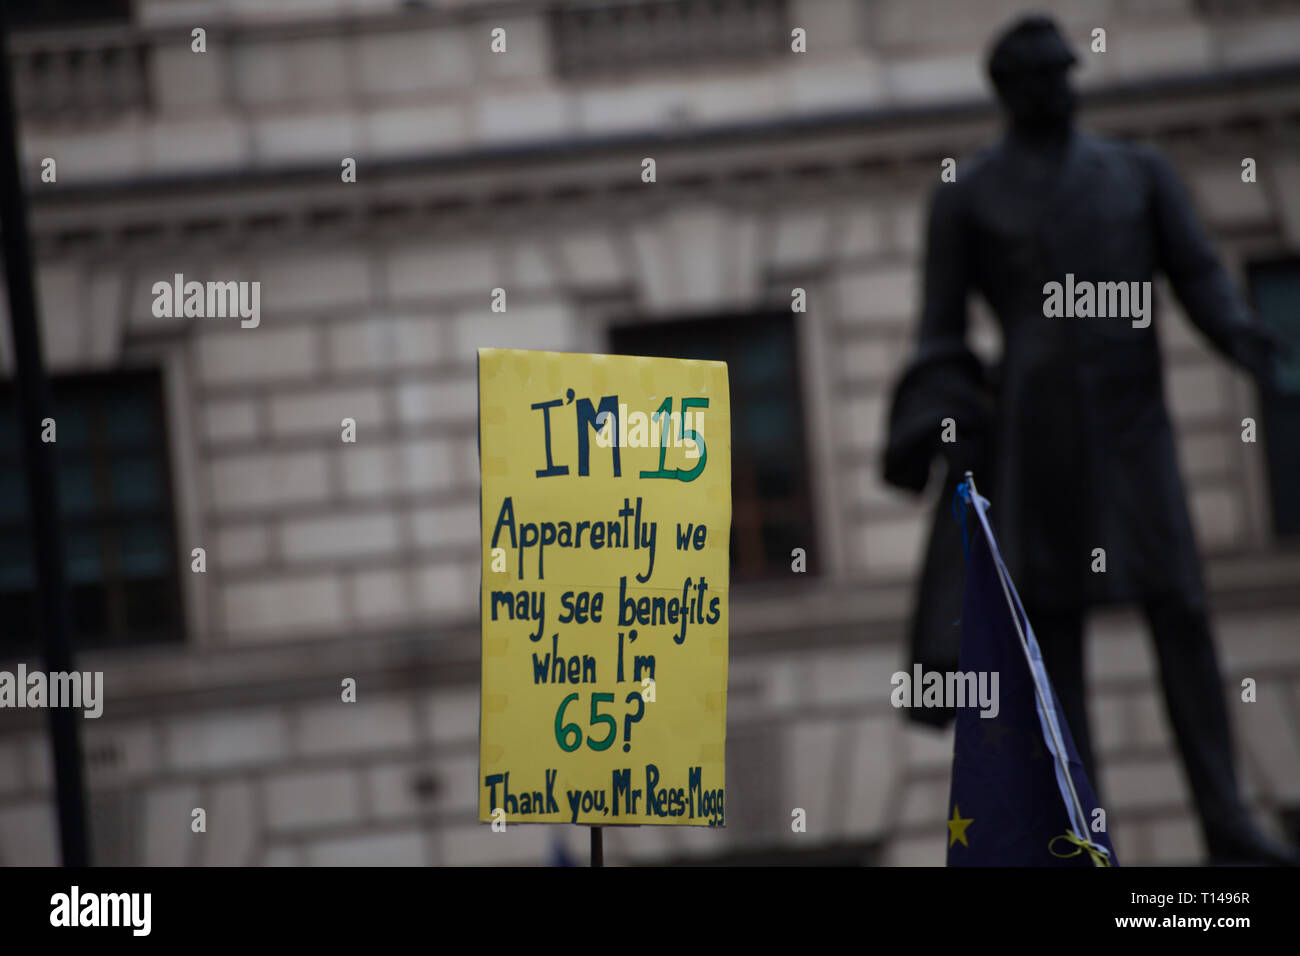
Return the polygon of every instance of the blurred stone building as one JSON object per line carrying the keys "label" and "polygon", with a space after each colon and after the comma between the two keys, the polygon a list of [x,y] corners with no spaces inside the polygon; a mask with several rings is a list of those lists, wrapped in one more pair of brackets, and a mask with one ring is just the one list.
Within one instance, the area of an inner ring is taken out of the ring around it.
{"label": "blurred stone building", "polygon": [[[106,672],[104,717],[83,722],[96,861],[108,864],[545,863],[557,834],[580,859],[586,831],[521,825],[497,835],[476,822],[478,541],[475,348],[485,346],[669,355],[681,327],[732,368],[736,465],[727,829],[644,827],[608,833],[609,861],[755,860],[942,864],[951,736],[909,726],[889,704],[928,507],[882,488],[878,466],[886,388],[906,355],[915,318],[925,202],[946,157],[965,158],[998,129],[981,63],[987,38],[1022,5],[1004,0],[636,0],[608,3],[521,0],[126,0],[38,5],[8,51],[18,85],[47,360],[57,378],[58,449],[80,667]],[[1085,126],[1158,146],[1173,159],[1237,279],[1270,323],[1300,322],[1300,3],[1214,0],[1080,0],[1052,5],[1081,51]],[[1296,408],[1262,406],[1252,386],[1209,352],[1166,296],[1158,323],[1246,778],[1257,809],[1275,832],[1292,825],[1300,802],[1300,553],[1284,543],[1299,528]],[[1096,616],[1089,645],[1095,727],[1114,841],[1125,862],[1196,862],[1202,852],[1140,623],[1122,611]],[[45,715],[4,710],[0,715],[0,864],[57,861]],[[37,659],[29,639],[32,577],[10,391],[0,408],[0,667]],[[261,320],[155,317],[152,286],[179,273],[188,281],[260,281]],[[1232,688],[1257,679],[1258,703],[1241,704]],[[807,549],[809,573],[791,573],[791,548]],[[1260,443],[1240,440],[1245,416],[1260,421]],[[356,678],[357,703],[340,703],[342,678]],[[191,833],[192,808],[207,810],[207,833]],[[792,809],[807,810],[807,833],[791,833]],[[340,441],[341,419],[356,420],[356,444]],[[791,289],[806,291],[807,313],[791,313]],[[995,355],[993,325],[981,314],[982,343]],[[1087,52],[1096,27],[1106,30],[1106,52]],[[807,53],[791,52],[792,29],[806,30]],[[504,315],[489,308],[496,287],[509,293]],[[657,182],[642,183],[642,159],[656,160]],[[1241,181],[1245,157],[1256,160],[1257,182]]]}

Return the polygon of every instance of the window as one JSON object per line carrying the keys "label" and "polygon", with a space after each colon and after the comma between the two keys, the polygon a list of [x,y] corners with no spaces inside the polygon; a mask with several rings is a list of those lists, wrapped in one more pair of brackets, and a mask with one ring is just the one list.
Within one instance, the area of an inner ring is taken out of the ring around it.
{"label": "window", "polygon": [[1262,419],[1259,439],[1265,450],[1271,491],[1274,532],[1280,537],[1300,537],[1300,500],[1295,493],[1300,486],[1300,258],[1253,264],[1247,269],[1253,300],[1261,321],[1291,346],[1291,355],[1280,361],[1278,369],[1280,393],[1261,396]]}
{"label": "window", "polygon": [[15,29],[32,28],[46,28],[107,23],[126,23],[130,17],[130,0],[7,0],[9,25]]}
{"label": "window", "polygon": [[712,0],[706,3],[695,0],[580,0],[555,7],[550,14],[551,47],[558,75],[568,79],[616,76],[640,70],[701,65],[714,68],[731,61],[745,61],[789,52],[790,33],[787,0]]}
{"label": "window", "polygon": [[[114,646],[181,639],[181,619],[170,476],[164,424],[161,375],[156,371],[134,371],[58,378],[51,381],[59,501],[72,641],[79,648]],[[0,655],[33,650],[36,643],[34,558],[14,389],[8,384],[0,394],[0,621]]]}
{"label": "window", "polygon": [[814,572],[815,542],[793,315],[777,313],[617,326],[611,329],[611,350],[617,354],[726,361],[731,393],[733,517],[730,554],[732,582],[789,577],[793,548],[803,548],[810,559],[808,570]]}
{"label": "window", "polygon": [[80,129],[118,119],[123,113],[146,110],[149,103],[148,55],[149,37],[130,26],[130,3],[122,0],[9,0],[8,23],[12,32],[8,51],[16,107],[25,122],[46,126],[72,126]]}

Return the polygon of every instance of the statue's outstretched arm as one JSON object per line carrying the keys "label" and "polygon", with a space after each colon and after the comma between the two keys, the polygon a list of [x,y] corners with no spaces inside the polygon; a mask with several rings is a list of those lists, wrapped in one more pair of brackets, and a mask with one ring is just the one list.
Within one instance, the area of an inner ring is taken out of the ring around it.
{"label": "statue's outstretched arm", "polygon": [[1215,253],[1197,217],[1189,194],[1169,162],[1157,153],[1144,154],[1151,176],[1158,259],[1188,317],[1217,350],[1266,383],[1273,380],[1273,356],[1280,345],[1276,337],[1254,319]]}

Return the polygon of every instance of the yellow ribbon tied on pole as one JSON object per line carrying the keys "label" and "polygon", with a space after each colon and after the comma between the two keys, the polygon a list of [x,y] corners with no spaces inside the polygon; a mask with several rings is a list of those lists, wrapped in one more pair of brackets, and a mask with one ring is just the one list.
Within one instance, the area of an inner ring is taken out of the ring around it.
{"label": "yellow ribbon tied on pole", "polygon": [[[1049,843],[1049,852],[1054,856],[1060,858],[1070,858],[1086,851],[1091,858],[1094,865],[1100,867],[1110,867],[1109,852],[1099,844],[1081,838],[1071,829],[1065,833],[1054,837]],[[1056,840],[1065,840],[1076,847],[1071,852],[1059,853],[1053,848]]]}

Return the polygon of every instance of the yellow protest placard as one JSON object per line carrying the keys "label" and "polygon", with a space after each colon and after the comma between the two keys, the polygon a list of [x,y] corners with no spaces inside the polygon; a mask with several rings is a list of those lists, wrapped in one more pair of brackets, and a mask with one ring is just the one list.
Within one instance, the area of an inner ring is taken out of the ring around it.
{"label": "yellow protest placard", "polygon": [[479,384],[482,550],[479,818],[485,822],[723,825],[731,498],[729,390],[725,363],[652,358],[479,349]]}

